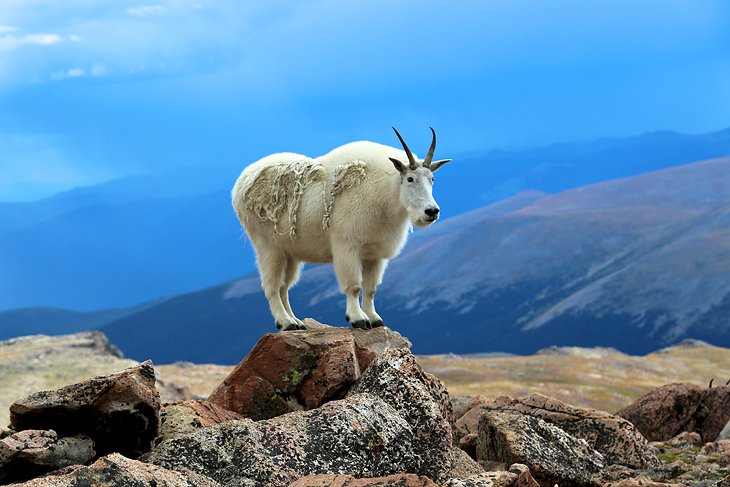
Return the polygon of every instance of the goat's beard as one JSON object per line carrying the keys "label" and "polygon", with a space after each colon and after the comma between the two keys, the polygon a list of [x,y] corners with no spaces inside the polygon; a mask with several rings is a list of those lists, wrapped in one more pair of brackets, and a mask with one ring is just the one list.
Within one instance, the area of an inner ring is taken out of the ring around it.
{"label": "goat's beard", "polygon": [[436,221],[436,219],[432,220],[425,220],[421,218],[417,218],[417,219],[412,220],[412,224],[417,227],[421,227],[421,228],[430,226],[431,225]]}

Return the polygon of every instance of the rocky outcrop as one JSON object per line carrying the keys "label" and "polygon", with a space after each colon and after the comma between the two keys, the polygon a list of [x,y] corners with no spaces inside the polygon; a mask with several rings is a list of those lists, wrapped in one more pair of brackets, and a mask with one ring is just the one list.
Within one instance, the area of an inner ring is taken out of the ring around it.
{"label": "rocky outcrop", "polygon": [[152,362],[148,361],[115,373],[94,378],[53,391],[37,392],[12,404],[10,408],[11,427],[17,431],[30,429],[53,430],[60,436],[86,435],[94,441],[96,452],[101,455],[116,451],[130,457],[135,457],[149,450],[159,431],[160,399],[155,387],[155,374]]}
{"label": "rocky outcrop", "polygon": [[127,458],[117,453],[113,453],[99,459],[90,466],[82,466],[70,467],[57,471],[50,475],[34,479],[21,484],[15,484],[15,487],[74,487],[89,486],[124,487],[221,487],[218,483],[201,475],[191,472],[182,473],[178,471],[171,471],[163,468]]}
{"label": "rocky outcrop", "polygon": [[171,469],[188,468],[226,484],[240,480],[260,482],[272,486],[285,486],[306,475],[324,473],[371,477],[386,476],[399,473],[425,474],[431,460],[416,448],[417,437],[411,425],[379,397],[369,394],[357,394],[343,400],[333,401],[313,410],[296,412],[257,422],[248,419],[231,421],[207,427],[186,435],[180,435],[164,441],[146,457],[147,461]]}
{"label": "rocky outcrop", "polygon": [[254,420],[266,419],[293,411],[313,409],[331,400],[342,398],[350,387],[362,374],[375,357],[389,347],[410,347],[410,342],[384,326],[374,330],[357,330],[327,326],[307,319],[307,330],[289,333],[266,334],[249,354],[208,398],[210,402]]}
{"label": "rocky outcrop", "polygon": [[605,466],[605,461],[602,455],[589,446],[585,441],[574,438],[558,427],[536,417],[512,412],[493,412],[484,412],[479,423],[477,445],[477,458],[481,460],[503,462],[509,464],[518,463],[527,465],[533,477],[541,483],[582,486],[597,486],[601,484],[601,473]]}
{"label": "rocky outcrop", "polygon": [[370,393],[379,397],[393,408],[413,429],[415,436],[415,446],[420,455],[429,459],[419,471],[438,481],[449,468],[449,454],[452,443],[451,419],[453,415],[449,395],[442,382],[422,369],[411,352],[406,349],[390,349],[383,352],[371,365],[355,386],[351,389],[350,394]]}
{"label": "rocky outcrop", "polygon": [[615,414],[631,422],[650,441],[667,441],[682,432],[695,432],[699,434],[703,442],[710,442],[716,439],[730,419],[730,385],[711,388],[703,388],[692,384],[679,383],[667,385],[654,389],[630,405]]}
{"label": "rocky outcrop", "polygon": [[39,475],[53,470],[72,465],[83,464],[91,460],[95,455],[93,440],[83,435],[59,438],[55,431],[35,430],[26,430],[11,435],[0,440],[0,482],[15,482],[29,479]]}

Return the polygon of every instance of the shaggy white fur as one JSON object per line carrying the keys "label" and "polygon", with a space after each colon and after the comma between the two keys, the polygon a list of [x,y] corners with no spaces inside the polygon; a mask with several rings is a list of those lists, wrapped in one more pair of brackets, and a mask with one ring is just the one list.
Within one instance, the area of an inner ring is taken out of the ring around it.
{"label": "shaggy white fur", "polygon": [[240,175],[232,191],[232,203],[238,217],[254,247],[263,288],[278,326],[288,330],[303,328],[303,324],[294,314],[289,303],[288,290],[298,280],[302,262],[333,263],[340,287],[347,297],[346,317],[355,327],[364,328],[382,326],[383,322],[375,310],[373,298],[388,261],[399,253],[404,244],[411,225],[428,226],[438,218],[439,208],[432,196],[433,172],[447,161],[431,162],[436,134],[425,162],[418,162],[413,153],[372,142],[356,142],[344,145],[314,159],[296,153],[281,153],[268,156],[248,166]]}

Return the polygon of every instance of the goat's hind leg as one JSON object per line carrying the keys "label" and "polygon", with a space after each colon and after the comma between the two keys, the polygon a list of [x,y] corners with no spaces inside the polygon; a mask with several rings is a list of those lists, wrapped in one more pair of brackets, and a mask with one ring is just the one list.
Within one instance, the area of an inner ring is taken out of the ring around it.
{"label": "goat's hind leg", "polygon": [[282,301],[281,296],[281,290],[285,285],[285,278],[287,262],[287,255],[262,247],[257,247],[257,262],[261,278],[262,287],[269,303],[271,311],[276,323],[276,327],[287,331],[300,329],[300,325],[294,317],[289,314]]}
{"label": "goat's hind leg", "polygon": [[292,257],[288,257],[286,265],[284,283],[280,290],[280,295],[283,306],[288,313],[298,324],[298,329],[304,330],[306,327],[302,321],[298,318],[296,316],[292,310],[289,300],[288,290],[299,280],[301,267],[301,263]]}

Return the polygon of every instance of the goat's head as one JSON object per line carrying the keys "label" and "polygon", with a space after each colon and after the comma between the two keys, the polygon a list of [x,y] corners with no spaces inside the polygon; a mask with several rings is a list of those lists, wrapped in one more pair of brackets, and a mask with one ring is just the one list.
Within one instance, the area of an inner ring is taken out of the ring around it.
{"label": "goat's head", "polygon": [[451,159],[432,161],[436,144],[436,134],[432,127],[432,143],[424,161],[418,161],[397,130],[393,128],[405,151],[408,161],[408,165],[395,158],[389,158],[401,175],[400,202],[407,210],[413,224],[417,226],[428,226],[438,219],[440,209],[433,197],[432,192],[434,178],[433,173],[446,163],[451,161]]}

